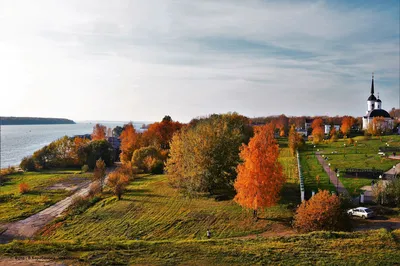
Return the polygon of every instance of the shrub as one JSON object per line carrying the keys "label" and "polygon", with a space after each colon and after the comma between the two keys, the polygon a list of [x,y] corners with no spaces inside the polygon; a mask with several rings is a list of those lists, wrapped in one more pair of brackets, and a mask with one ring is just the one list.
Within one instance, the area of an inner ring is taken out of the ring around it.
{"label": "shrub", "polygon": [[24,170],[25,171],[35,171],[36,169],[35,162],[32,156],[28,156],[23,158],[20,164],[20,168]]}
{"label": "shrub", "polygon": [[95,197],[97,195],[101,192],[101,186],[100,182],[96,181],[92,183],[91,183],[89,187],[88,196],[91,198]]}
{"label": "shrub", "polygon": [[26,183],[20,183],[19,186],[19,193],[21,194],[25,194],[29,192],[30,190],[30,188],[28,184]]}
{"label": "shrub", "polygon": [[307,232],[321,230],[348,230],[350,226],[349,218],[342,206],[341,201],[337,195],[332,195],[326,190],[320,190],[317,194],[307,201],[303,201],[297,210],[294,220],[294,227],[300,231]]}
{"label": "shrub", "polygon": [[71,212],[73,215],[77,215],[82,213],[91,206],[91,203],[89,197],[75,196],[74,195],[70,208]]}
{"label": "shrub", "polygon": [[117,196],[118,200],[120,200],[129,182],[129,175],[126,173],[124,169],[118,168],[118,169],[111,173],[109,175],[107,179],[107,186],[109,186],[115,196]]}
{"label": "shrub", "polygon": [[164,170],[164,162],[160,160],[157,160],[153,165],[151,169],[151,173],[154,174],[163,174]]}
{"label": "shrub", "polygon": [[82,166],[81,171],[83,173],[85,173],[89,171],[89,166],[86,164]]}
{"label": "shrub", "polygon": [[133,153],[132,160],[132,165],[137,167],[141,170],[145,171],[146,172],[150,172],[153,161],[158,159],[160,156],[159,152],[156,147],[150,146],[148,147],[144,147],[137,150]]}

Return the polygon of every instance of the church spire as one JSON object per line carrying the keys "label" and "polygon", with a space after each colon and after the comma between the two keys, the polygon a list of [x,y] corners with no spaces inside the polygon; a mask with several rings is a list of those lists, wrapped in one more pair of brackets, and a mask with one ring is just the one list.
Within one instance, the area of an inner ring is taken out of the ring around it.
{"label": "church spire", "polygon": [[371,91],[371,95],[375,94],[374,93],[374,74],[372,71],[372,76]]}

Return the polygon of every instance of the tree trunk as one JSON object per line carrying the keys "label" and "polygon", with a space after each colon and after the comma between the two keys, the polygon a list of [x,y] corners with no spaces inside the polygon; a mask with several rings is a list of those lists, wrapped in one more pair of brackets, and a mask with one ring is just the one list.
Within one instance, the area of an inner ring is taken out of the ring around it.
{"label": "tree trunk", "polygon": [[257,214],[257,210],[253,210],[253,217],[257,222],[258,219]]}

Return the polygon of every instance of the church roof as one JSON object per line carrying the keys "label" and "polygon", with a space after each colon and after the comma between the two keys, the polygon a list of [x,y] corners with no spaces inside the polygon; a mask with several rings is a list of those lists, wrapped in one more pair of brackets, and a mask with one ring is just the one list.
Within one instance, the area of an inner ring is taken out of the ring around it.
{"label": "church roof", "polygon": [[371,97],[368,98],[368,101],[376,101],[377,99],[373,94],[369,96]]}
{"label": "church roof", "polygon": [[378,97],[377,102],[382,102]]}
{"label": "church roof", "polygon": [[376,109],[371,111],[367,114],[366,118],[367,117],[370,118],[377,117],[381,117],[390,118],[390,114],[386,111],[383,109]]}

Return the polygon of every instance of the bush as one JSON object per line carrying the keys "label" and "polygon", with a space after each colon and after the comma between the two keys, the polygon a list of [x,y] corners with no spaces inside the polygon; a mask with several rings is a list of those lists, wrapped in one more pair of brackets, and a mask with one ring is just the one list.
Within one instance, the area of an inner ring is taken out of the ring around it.
{"label": "bush", "polygon": [[91,198],[95,197],[97,195],[101,192],[101,186],[100,182],[96,181],[92,183],[91,183],[89,187],[88,196]]}
{"label": "bush", "polygon": [[132,165],[146,172],[150,172],[153,164],[155,160],[159,159],[161,155],[160,154],[156,147],[150,146],[148,147],[144,147],[137,150],[133,153],[132,158]]}
{"label": "bush", "polygon": [[117,196],[118,200],[120,200],[129,182],[129,176],[126,172],[126,169],[120,168],[109,174],[107,181],[107,186],[109,186],[115,196]]}
{"label": "bush", "polygon": [[89,166],[86,164],[82,166],[81,171],[83,173],[85,173],[89,171]]}
{"label": "bush", "polygon": [[20,164],[20,168],[24,170],[25,171],[35,171],[36,169],[35,162],[32,156],[28,156],[23,158]]}
{"label": "bush", "polygon": [[21,194],[25,194],[29,192],[30,190],[30,188],[28,184],[26,183],[20,183],[19,186],[19,193]]}
{"label": "bush", "polygon": [[331,231],[338,230],[348,230],[350,227],[350,220],[338,196],[332,195],[326,190],[322,190],[307,201],[303,201],[297,211],[294,220],[294,227],[300,231],[304,232],[308,232],[320,230],[327,230]]}
{"label": "bush", "polygon": [[152,165],[151,169],[151,173],[154,174],[163,174],[164,170],[164,165],[163,161],[159,160],[158,160]]}

